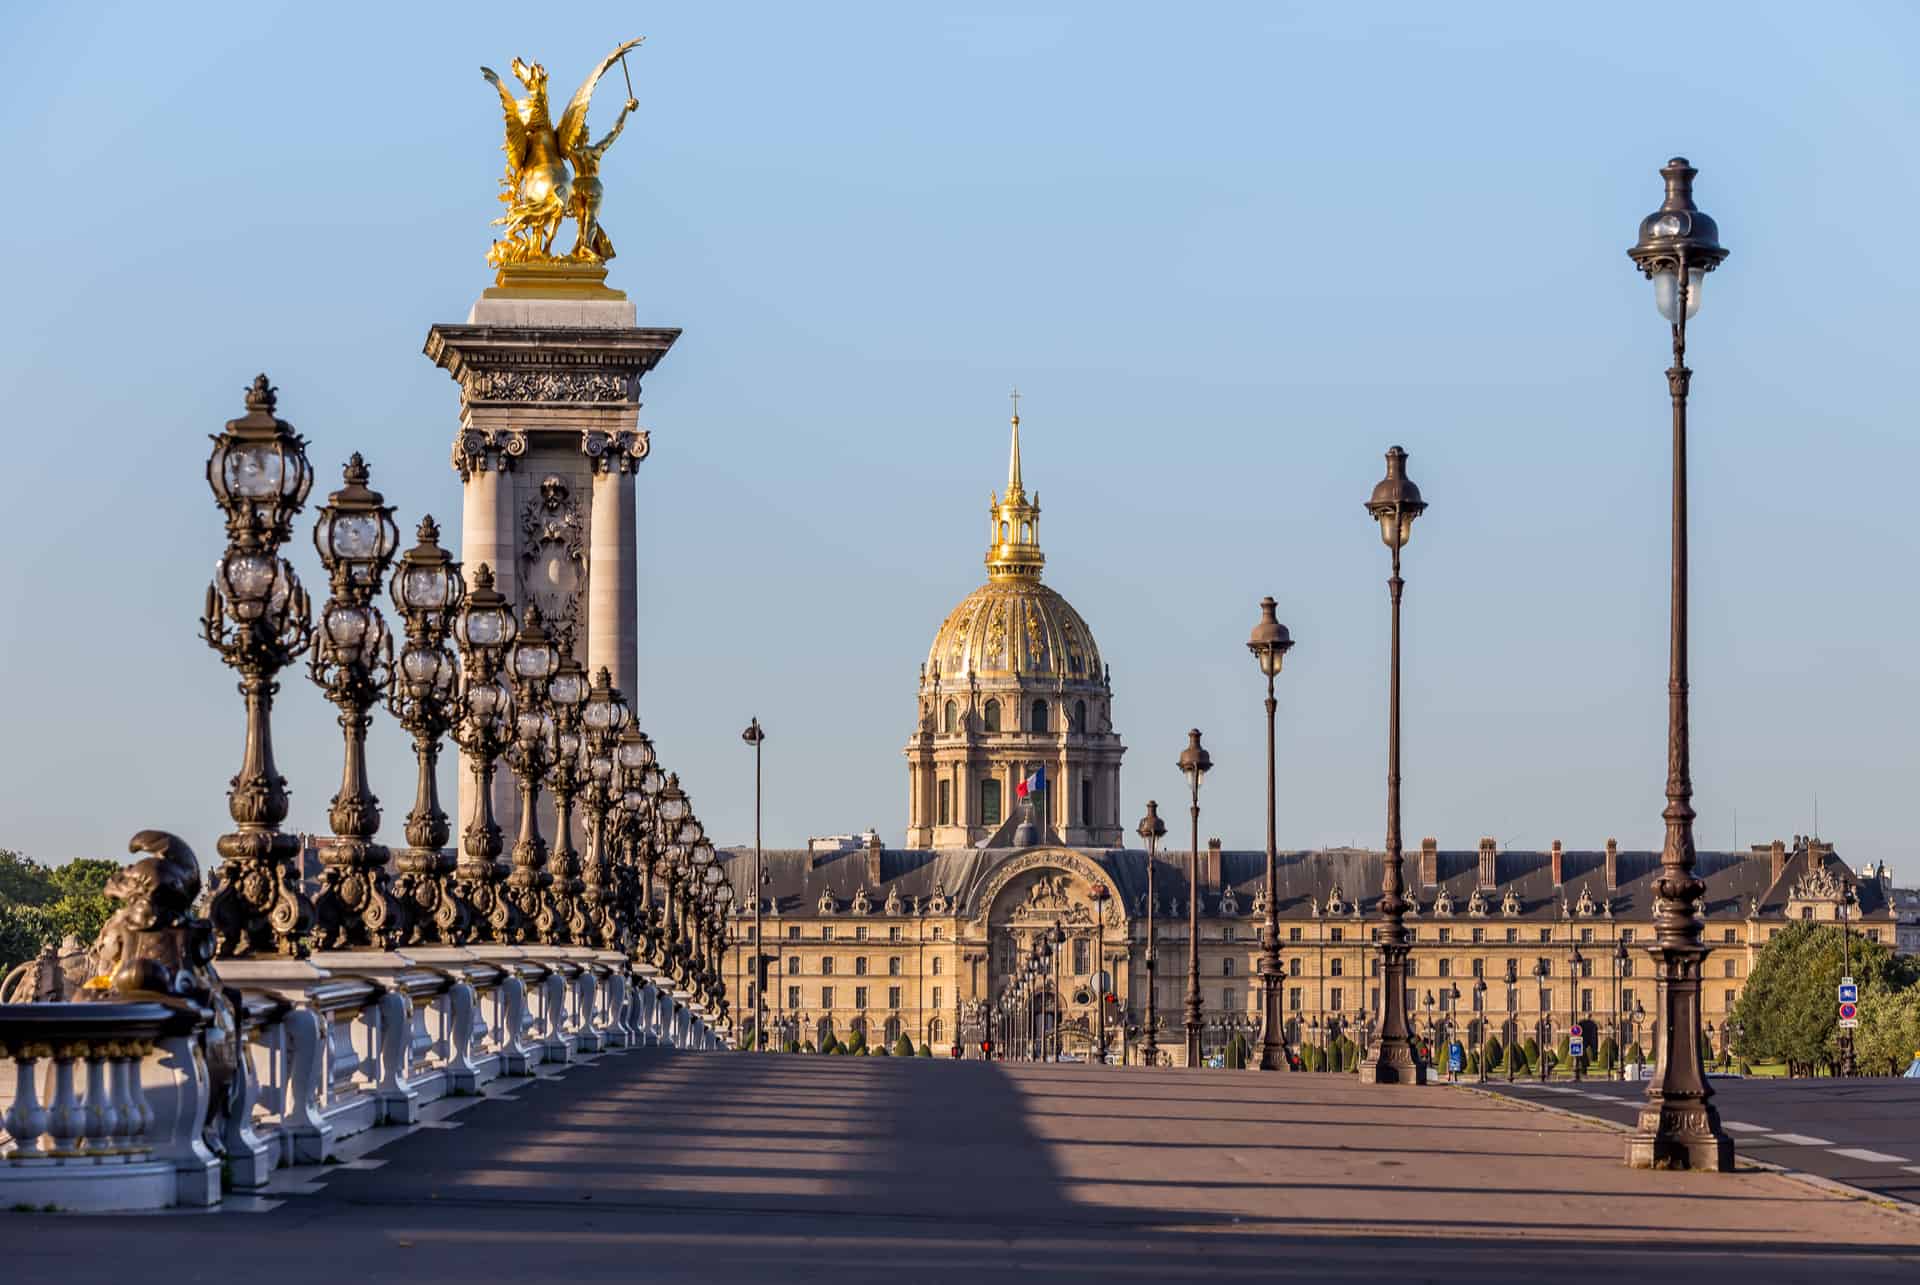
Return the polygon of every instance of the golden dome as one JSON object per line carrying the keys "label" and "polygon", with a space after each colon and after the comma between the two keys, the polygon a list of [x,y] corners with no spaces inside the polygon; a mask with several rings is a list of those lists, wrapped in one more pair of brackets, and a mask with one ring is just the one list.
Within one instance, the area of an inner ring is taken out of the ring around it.
{"label": "golden dome", "polygon": [[1039,580],[1045,559],[1039,547],[1039,506],[1037,493],[1030,500],[1023,485],[1016,400],[1006,494],[993,496],[990,506],[990,541],[985,560],[991,579],[968,596],[950,613],[934,640],[925,669],[925,682],[964,683],[970,673],[980,678],[1036,678],[1099,684],[1105,680],[1097,646],[1087,625],[1066,600]]}
{"label": "golden dome", "polygon": [[1098,684],[1105,680],[1097,645],[1086,623],[1063,597],[1034,577],[997,577],[973,591],[950,614],[938,632],[928,656],[926,674],[929,684],[937,677],[948,687],[965,682],[969,672],[981,678],[1039,678]]}

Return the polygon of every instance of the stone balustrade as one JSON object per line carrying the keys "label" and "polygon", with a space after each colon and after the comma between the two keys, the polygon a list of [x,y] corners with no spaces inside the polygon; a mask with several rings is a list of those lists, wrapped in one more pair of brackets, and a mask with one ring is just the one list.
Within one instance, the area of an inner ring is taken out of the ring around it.
{"label": "stone balustrade", "polygon": [[473,1095],[496,1077],[534,1074],[537,1066],[645,1046],[716,1050],[726,1043],[685,998],[663,989],[617,953],[565,947],[480,947],[338,953],[250,968],[237,960],[219,964],[224,1002],[211,1009],[187,1001],[0,1004],[0,1205],[94,1212],[215,1204],[226,1188],[260,1189],[279,1167],[327,1163],[343,1140],[375,1126],[416,1124],[424,1107],[446,1096]]}

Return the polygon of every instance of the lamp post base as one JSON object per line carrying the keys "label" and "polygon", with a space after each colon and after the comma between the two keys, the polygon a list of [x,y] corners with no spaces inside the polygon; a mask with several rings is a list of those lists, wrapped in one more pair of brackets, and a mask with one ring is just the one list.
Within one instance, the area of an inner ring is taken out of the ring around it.
{"label": "lamp post base", "polygon": [[[1291,1064],[1287,1054],[1281,1017],[1280,995],[1277,975],[1270,974],[1263,979],[1265,986],[1263,1019],[1264,1025],[1261,1040],[1258,1068],[1263,1071],[1291,1070]],[[1268,961],[1262,960],[1263,972]]]}
{"label": "lamp post base", "polygon": [[1361,1063],[1358,1074],[1360,1082],[1364,1084],[1400,1084],[1423,1085],[1427,1083],[1427,1067],[1414,1053],[1410,1043],[1404,1039],[1392,1041],[1383,1038]]}
{"label": "lamp post base", "polygon": [[1627,1141],[1627,1163],[1632,1168],[1731,1172],[1734,1168],[1734,1142],[1722,1127],[1717,1112],[1710,1104],[1661,1106],[1649,1105],[1640,1115],[1635,1133]]}

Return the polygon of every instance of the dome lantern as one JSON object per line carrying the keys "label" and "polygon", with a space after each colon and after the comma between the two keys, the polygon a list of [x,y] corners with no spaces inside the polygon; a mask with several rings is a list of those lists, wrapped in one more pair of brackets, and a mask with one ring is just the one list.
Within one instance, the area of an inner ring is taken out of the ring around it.
{"label": "dome lantern", "polygon": [[997,579],[1009,578],[1038,579],[1045,560],[1039,546],[1039,526],[1040,510],[1037,493],[1030,502],[1023,486],[1018,411],[1019,394],[1017,388],[1012,394],[1014,410],[1011,419],[1011,439],[1007,488],[1004,495],[992,497],[990,520],[990,545],[985,558],[990,577]]}

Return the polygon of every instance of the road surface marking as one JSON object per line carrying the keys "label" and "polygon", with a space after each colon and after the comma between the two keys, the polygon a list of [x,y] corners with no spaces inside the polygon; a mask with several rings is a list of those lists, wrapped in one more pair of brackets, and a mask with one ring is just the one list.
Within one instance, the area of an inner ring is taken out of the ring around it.
{"label": "road surface marking", "polygon": [[1904,1164],[1907,1158],[1871,1150],[1856,1148],[1831,1148],[1829,1153],[1850,1159],[1879,1164]]}
{"label": "road surface marking", "polygon": [[1799,1146],[1829,1147],[1833,1145],[1830,1140],[1792,1133],[1775,1133],[1770,1135],[1770,1141]]}
{"label": "road surface marking", "polygon": [[1769,1132],[1769,1127],[1741,1122],[1722,1120],[1723,1127],[1729,1130],[1739,1132]]}
{"label": "road surface marking", "polygon": [[1920,1174],[1920,1166],[1909,1165],[1903,1167],[1906,1172]]}

